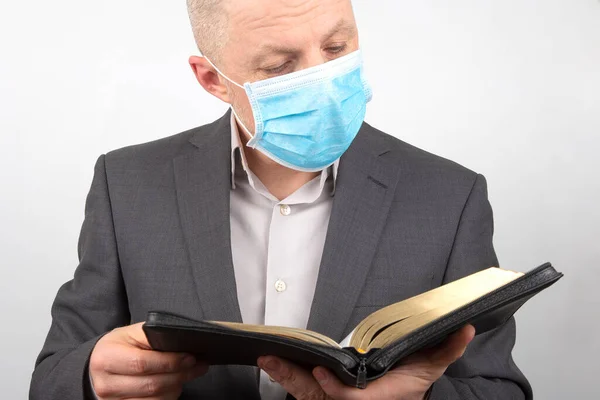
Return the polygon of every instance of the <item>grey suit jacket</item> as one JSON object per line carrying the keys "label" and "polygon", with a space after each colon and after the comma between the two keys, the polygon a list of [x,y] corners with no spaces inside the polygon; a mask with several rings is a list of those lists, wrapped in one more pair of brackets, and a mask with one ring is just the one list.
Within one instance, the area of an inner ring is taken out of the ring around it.
{"label": "grey suit jacket", "polygon": [[[49,400],[89,398],[87,366],[92,349],[101,336],[114,328],[145,320],[148,310],[167,311],[199,319],[241,322],[232,263],[229,214],[230,168],[230,113],[213,123],[153,142],[117,150],[99,158],[87,201],[79,245],[79,265],[72,280],[61,287],[52,307],[53,322],[33,373],[29,398]],[[308,327],[339,341],[362,319],[378,309],[498,263],[492,246],[493,220],[483,176],[382,133],[365,123],[348,151],[341,158],[334,202]],[[515,325],[512,319],[499,329],[476,337],[462,359],[452,365],[433,388],[431,399],[532,399],[531,387],[510,357],[515,340]],[[259,399],[256,372],[250,367],[220,365],[185,387],[182,399]]]}

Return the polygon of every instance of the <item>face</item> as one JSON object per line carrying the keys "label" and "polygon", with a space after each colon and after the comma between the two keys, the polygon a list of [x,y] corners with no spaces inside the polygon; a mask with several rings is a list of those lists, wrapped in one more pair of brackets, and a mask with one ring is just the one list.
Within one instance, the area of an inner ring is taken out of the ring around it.
{"label": "face", "polygon": [[[350,0],[226,0],[226,11],[229,17],[229,40],[221,51],[218,68],[231,79],[240,84],[267,79],[315,66],[351,53],[359,48],[357,28]],[[243,123],[250,131],[254,133],[254,121],[250,105],[244,90],[230,83],[218,74],[210,64],[202,57],[190,57],[190,63],[200,84],[210,93],[233,106]]]}

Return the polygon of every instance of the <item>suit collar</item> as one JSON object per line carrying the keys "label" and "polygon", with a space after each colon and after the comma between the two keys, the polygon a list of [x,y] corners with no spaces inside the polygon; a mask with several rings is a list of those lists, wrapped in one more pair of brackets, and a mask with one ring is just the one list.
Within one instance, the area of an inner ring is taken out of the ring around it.
{"label": "suit collar", "polygon": [[230,132],[230,118],[231,112],[229,109],[222,117],[211,123],[197,128],[188,141],[199,149],[205,148],[208,146],[212,147],[216,146],[217,150],[228,152],[231,148],[229,132]]}

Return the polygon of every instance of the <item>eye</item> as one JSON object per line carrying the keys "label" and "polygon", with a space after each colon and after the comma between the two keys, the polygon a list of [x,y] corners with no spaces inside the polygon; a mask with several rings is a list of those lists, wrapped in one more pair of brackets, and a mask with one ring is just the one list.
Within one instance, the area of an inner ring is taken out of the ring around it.
{"label": "eye", "polygon": [[263,68],[263,71],[270,75],[274,75],[279,74],[285,71],[289,64],[289,62],[287,62],[275,67],[265,68]]}
{"label": "eye", "polygon": [[347,47],[346,43],[342,45],[336,46],[331,46],[325,49],[328,53],[333,54],[339,54],[345,51]]}

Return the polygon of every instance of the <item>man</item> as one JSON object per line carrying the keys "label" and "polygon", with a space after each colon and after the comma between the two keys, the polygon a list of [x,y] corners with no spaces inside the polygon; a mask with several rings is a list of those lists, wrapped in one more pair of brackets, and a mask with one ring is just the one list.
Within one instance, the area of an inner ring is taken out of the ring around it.
{"label": "man", "polygon": [[371,92],[364,78],[356,25],[350,0],[187,0],[196,40],[204,56],[189,58],[196,78],[205,90],[230,105],[233,111],[211,124],[160,140],[115,151],[98,158],[79,244],[80,263],[73,280],[61,287],[52,309],[53,322],[33,375],[30,394],[32,399],[179,399],[284,399],[286,392],[298,399],[531,399],[529,385],[511,359],[515,336],[514,320],[473,339],[473,327],[466,327],[436,348],[415,355],[363,390],[344,386],[323,367],[310,371],[268,355],[256,361],[261,371],[245,366],[209,366],[192,355],[152,352],[140,327],[149,310],[163,310],[199,319],[293,326],[315,330],[341,341],[363,317],[380,308],[498,263],[492,247],[493,222],[484,178],[458,165],[415,148],[362,123]]}

